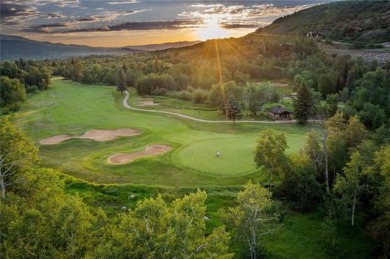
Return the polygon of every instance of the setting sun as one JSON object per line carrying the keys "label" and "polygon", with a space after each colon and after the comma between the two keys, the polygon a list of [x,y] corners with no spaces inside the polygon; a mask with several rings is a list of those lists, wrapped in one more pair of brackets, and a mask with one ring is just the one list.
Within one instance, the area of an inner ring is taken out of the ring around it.
{"label": "setting sun", "polygon": [[229,31],[221,27],[218,21],[218,19],[214,18],[204,19],[205,27],[201,28],[199,28],[197,32],[198,36],[199,39],[203,41],[205,40],[219,38],[225,38],[230,36],[230,35]]}

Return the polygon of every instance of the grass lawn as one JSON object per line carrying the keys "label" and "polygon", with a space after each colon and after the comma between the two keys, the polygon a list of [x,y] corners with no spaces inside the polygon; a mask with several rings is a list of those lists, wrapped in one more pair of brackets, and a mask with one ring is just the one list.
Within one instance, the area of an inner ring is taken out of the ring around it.
{"label": "grass lawn", "polygon": [[[235,126],[228,124],[200,123],[167,115],[153,114],[127,110],[122,105],[123,96],[112,87],[75,84],[70,81],[55,79],[50,89],[30,98],[15,117],[16,123],[24,129],[39,145],[39,141],[45,138],[61,134],[80,135],[91,129],[107,129],[130,128],[141,130],[142,135],[131,137],[124,137],[105,142],[97,142],[90,140],[72,139],[56,145],[40,145],[40,152],[44,165],[51,166],[76,177],[96,183],[127,183],[166,186],[202,186],[239,185],[254,177],[259,177],[253,162],[253,151],[258,137],[262,130],[270,127],[285,132],[291,151],[295,151],[303,144],[307,128],[290,125],[239,124]],[[118,153],[128,153],[140,151],[150,144],[166,144],[173,147],[172,151],[162,155],[138,159],[131,163],[120,165],[111,165],[106,161],[109,156]],[[222,156],[216,159],[215,150],[221,151]]]}

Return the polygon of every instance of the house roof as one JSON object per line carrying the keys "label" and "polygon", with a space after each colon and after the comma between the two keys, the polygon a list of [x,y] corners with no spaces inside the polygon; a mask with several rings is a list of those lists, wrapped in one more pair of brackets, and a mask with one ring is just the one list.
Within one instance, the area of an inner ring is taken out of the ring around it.
{"label": "house roof", "polygon": [[268,108],[267,110],[272,113],[275,114],[289,113],[293,113],[292,112],[280,106],[276,106],[274,107]]}

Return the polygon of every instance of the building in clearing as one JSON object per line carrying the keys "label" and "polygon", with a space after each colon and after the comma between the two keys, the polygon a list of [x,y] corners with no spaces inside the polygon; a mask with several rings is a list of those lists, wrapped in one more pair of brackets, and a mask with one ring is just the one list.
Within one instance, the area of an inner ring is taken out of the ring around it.
{"label": "building in clearing", "polygon": [[278,106],[272,107],[267,109],[267,112],[269,116],[276,120],[290,120],[290,116],[292,113],[292,112],[284,108],[279,105]]}

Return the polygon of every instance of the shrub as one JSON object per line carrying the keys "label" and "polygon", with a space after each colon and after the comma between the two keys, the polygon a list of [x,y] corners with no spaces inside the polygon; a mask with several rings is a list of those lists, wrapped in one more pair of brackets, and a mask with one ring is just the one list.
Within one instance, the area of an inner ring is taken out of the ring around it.
{"label": "shrub", "polygon": [[198,104],[201,103],[205,103],[208,98],[208,92],[204,90],[198,89],[194,91],[192,95],[192,100],[193,102]]}

